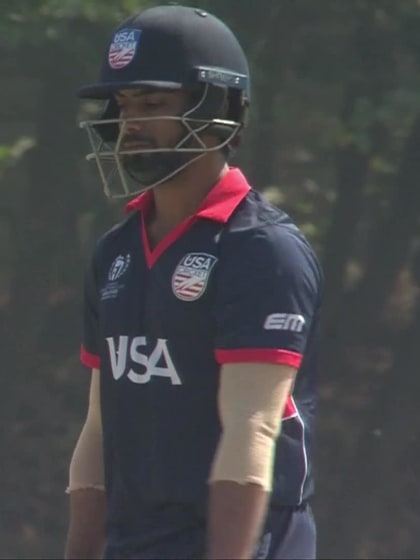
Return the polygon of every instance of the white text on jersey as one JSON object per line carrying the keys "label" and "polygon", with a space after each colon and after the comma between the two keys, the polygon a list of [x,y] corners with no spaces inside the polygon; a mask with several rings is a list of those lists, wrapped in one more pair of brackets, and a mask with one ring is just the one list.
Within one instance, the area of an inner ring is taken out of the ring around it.
{"label": "white text on jersey", "polygon": [[[111,367],[114,379],[118,380],[125,374],[133,383],[142,384],[148,383],[153,376],[160,377],[165,377],[171,380],[172,385],[181,385],[182,383],[171,358],[167,344],[167,340],[163,339],[157,339],[155,347],[152,352],[148,355],[138,351],[147,344],[146,337],[142,336],[134,337],[131,341],[129,336],[119,336],[116,347],[116,340],[112,337],[106,338],[108,345]],[[130,361],[134,364],[143,366],[143,372],[136,371],[126,362]],[[165,363],[164,367],[156,365],[160,362]]]}
{"label": "white text on jersey", "polygon": [[275,313],[267,316],[264,325],[264,329],[269,330],[282,330],[296,332],[301,332],[306,322],[304,317],[302,315],[294,314],[279,313]]}

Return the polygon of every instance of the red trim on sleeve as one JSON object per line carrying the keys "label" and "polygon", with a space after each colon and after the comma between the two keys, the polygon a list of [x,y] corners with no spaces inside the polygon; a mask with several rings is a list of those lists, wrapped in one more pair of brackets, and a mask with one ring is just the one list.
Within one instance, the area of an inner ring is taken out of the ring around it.
{"label": "red trim on sleeve", "polygon": [[299,353],[287,350],[275,349],[266,349],[260,348],[258,349],[253,349],[215,350],[215,355],[216,361],[220,364],[229,363],[252,362],[256,362],[273,363],[291,366],[295,368],[299,368],[301,364],[303,356]]}
{"label": "red trim on sleeve", "polygon": [[99,369],[100,365],[100,360],[99,356],[92,354],[87,351],[86,350],[83,345],[82,345],[80,353],[80,359],[82,363],[88,367],[92,368]]}
{"label": "red trim on sleeve", "polygon": [[283,413],[282,420],[287,420],[296,417],[298,414],[297,408],[295,404],[294,400],[292,396],[289,396],[286,402],[286,404]]}

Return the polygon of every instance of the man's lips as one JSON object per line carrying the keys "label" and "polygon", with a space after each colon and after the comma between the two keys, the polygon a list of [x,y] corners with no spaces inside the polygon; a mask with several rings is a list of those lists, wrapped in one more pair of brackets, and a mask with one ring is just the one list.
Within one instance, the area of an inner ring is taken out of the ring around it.
{"label": "man's lips", "polygon": [[137,149],[152,149],[153,147],[149,142],[139,141],[125,141],[127,142],[123,142],[123,148],[128,150]]}

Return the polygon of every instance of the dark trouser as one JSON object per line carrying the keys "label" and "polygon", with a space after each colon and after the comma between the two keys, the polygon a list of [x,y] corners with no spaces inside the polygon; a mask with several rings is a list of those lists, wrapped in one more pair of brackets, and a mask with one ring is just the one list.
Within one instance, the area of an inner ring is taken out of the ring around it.
{"label": "dark trouser", "polygon": [[[255,560],[314,560],[316,556],[316,531],[314,519],[309,505],[304,505],[298,508],[281,508],[271,510],[269,514],[256,552],[254,556]],[[166,539],[154,542],[146,547],[116,547],[109,545],[106,550],[104,558],[108,560],[191,560],[203,558],[205,537],[204,531],[193,530],[176,534]]]}
{"label": "dark trouser", "polygon": [[257,551],[254,557],[257,560],[314,560],[316,557],[316,528],[311,508],[307,504],[297,508],[283,508],[270,511]]}

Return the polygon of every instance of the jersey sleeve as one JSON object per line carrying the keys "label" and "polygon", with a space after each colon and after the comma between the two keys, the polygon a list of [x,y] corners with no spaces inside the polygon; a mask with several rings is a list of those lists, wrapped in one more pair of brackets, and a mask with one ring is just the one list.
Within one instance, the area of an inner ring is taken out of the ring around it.
{"label": "jersey sleeve", "polygon": [[83,322],[83,337],[80,354],[81,362],[88,367],[93,368],[100,368],[100,357],[98,309],[98,292],[95,271],[94,258],[92,258],[85,274],[84,289]]}
{"label": "jersey sleeve", "polygon": [[322,275],[316,256],[307,242],[297,231],[277,226],[246,233],[239,241],[232,240],[221,253],[215,300],[216,328],[215,357],[219,364],[241,362],[265,362],[283,364],[298,368],[301,363],[312,325],[320,304]]}

